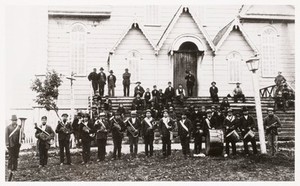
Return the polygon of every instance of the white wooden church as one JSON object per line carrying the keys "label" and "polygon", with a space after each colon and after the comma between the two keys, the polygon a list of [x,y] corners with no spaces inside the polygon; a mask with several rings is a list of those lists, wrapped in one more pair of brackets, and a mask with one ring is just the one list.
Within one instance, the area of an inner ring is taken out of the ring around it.
{"label": "white wooden church", "polygon": [[[197,83],[194,89],[198,96],[209,96],[209,90],[212,80],[216,82],[219,89],[219,95],[224,96],[232,92],[237,81],[241,82],[241,86],[246,96],[253,96],[251,73],[247,68],[245,61],[257,53],[260,57],[259,79],[261,88],[274,84],[274,79],[280,70],[289,83],[293,85],[295,77],[295,10],[293,6],[274,5],[270,6],[257,5],[249,6],[240,5],[206,6],[163,6],[153,5],[149,6],[111,6],[89,7],[48,7],[48,55],[47,70],[54,69],[60,73],[67,74],[76,73],[73,87],[75,103],[75,108],[86,108],[91,89],[87,76],[95,67],[99,73],[100,66],[104,68],[107,75],[109,70],[113,70],[117,78],[116,96],[123,96],[122,75],[127,67],[132,75],[131,82],[141,81],[143,87],[152,90],[153,84],[164,90],[170,80],[175,87],[180,83],[185,84],[185,70],[191,70],[195,76]],[[58,105],[63,108],[69,108],[71,98],[70,83],[66,82],[61,87]],[[131,84],[131,97],[135,84]],[[104,93],[107,94],[107,86]]]}

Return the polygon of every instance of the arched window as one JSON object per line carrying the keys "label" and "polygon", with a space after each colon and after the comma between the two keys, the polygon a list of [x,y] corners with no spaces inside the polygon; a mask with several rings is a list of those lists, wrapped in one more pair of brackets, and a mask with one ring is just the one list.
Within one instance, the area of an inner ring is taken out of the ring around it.
{"label": "arched window", "polygon": [[140,81],[139,71],[140,73],[139,67],[140,65],[141,55],[138,51],[134,50],[133,50],[129,52],[127,57],[129,69],[130,72],[131,70],[131,81],[133,82]]}
{"label": "arched window", "polygon": [[240,81],[240,66],[242,59],[241,55],[238,52],[234,51],[230,53],[227,56],[228,70],[229,83],[237,83],[235,82]]}
{"label": "arched window", "polygon": [[277,54],[276,50],[277,44],[277,31],[272,27],[268,27],[264,29],[261,35],[261,53],[262,57],[261,58],[261,62],[262,76],[265,77],[274,77],[276,74],[277,69],[276,68],[276,63]]}
{"label": "arched window", "polygon": [[85,27],[81,24],[74,24],[71,29],[71,39],[70,43],[71,61],[71,71],[75,73],[77,74],[75,75],[86,75],[86,32],[87,34]]}

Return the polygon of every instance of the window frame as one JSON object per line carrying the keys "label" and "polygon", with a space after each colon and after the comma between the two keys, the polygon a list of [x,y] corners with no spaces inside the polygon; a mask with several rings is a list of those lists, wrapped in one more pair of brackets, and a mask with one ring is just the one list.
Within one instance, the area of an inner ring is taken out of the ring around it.
{"label": "window frame", "polygon": [[[144,26],[147,27],[160,27],[161,25],[161,18],[160,20],[161,14],[161,7],[158,5],[147,5],[145,6],[144,21]],[[149,11],[151,11],[151,16],[156,15],[157,17],[156,16],[157,21],[156,19],[157,22],[153,21],[155,19],[152,17],[150,18],[152,19],[150,19],[148,13],[149,15]],[[155,10],[149,10],[149,8],[153,8],[154,6],[157,10],[153,11]],[[152,21],[150,21],[148,20],[152,20]],[[152,12],[157,12],[155,13]]]}
{"label": "window frame", "polygon": [[[243,59],[242,55],[238,52],[236,51],[232,51],[230,52],[226,55],[227,69],[227,76],[228,84],[234,84],[239,81],[240,83],[241,79],[241,66]],[[234,54],[239,56],[239,59],[235,60],[237,65],[237,67],[236,67],[238,70],[237,78],[236,80],[232,80],[231,77],[231,70],[230,72],[231,66],[230,59],[234,59],[229,57]]]}
{"label": "window frame", "polygon": [[[131,81],[134,82],[141,81],[140,78],[141,80],[140,68],[140,64],[142,60],[142,53],[137,50],[133,49],[135,50],[131,50],[127,52],[127,57],[126,57],[128,68],[131,73]],[[134,61],[136,62],[135,72],[131,67],[131,63],[130,65],[131,62],[130,62],[132,58],[132,53],[134,52],[138,54],[139,55],[135,58],[139,60]]]}

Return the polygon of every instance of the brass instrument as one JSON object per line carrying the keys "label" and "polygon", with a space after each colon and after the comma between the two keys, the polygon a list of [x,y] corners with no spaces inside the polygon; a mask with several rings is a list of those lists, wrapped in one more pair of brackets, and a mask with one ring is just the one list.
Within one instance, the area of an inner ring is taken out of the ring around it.
{"label": "brass instrument", "polygon": [[125,121],[125,123],[128,122],[129,123],[129,127],[128,125],[127,130],[131,133],[133,137],[138,137],[139,133],[137,129],[135,129],[133,125],[129,120],[129,119],[128,117]]}
{"label": "brass instrument", "polygon": [[20,129],[19,138],[19,144],[22,144],[22,140],[24,136],[24,130],[25,120],[28,118],[19,118],[21,121]]}
{"label": "brass instrument", "polygon": [[49,133],[38,126],[37,127],[37,123],[34,123],[35,127],[35,129],[41,131],[42,133],[41,137],[40,135],[41,140],[45,141],[49,144],[51,145],[54,144],[54,140],[52,139],[51,138],[50,134]]}
{"label": "brass instrument", "polygon": [[109,120],[111,121],[112,119],[114,123],[112,124],[119,130],[117,130],[120,135],[124,135],[123,134],[121,131],[121,126],[120,125],[116,120],[114,116],[112,116]]}
{"label": "brass instrument", "polygon": [[107,129],[103,122],[101,120],[97,120],[95,123],[95,126],[100,124],[100,129],[96,131],[99,132],[101,131],[102,132],[107,132]]}
{"label": "brass instrument", "polygon": [[62,125],[62,121],[59,121],[58,123],[62,128],[62,132],[66,134],[68,134],[73,133],[69,130],[71,129],[66,128],[66,127],[63,123]]}
{"label": "brass instrument", "polygon": [[83,131],[86,131],[84,132],[89,133],[89,135],[91,138],[95,137],[95,133],[90,133],[91,131],[91,129],[87,126],[88,125],[83,123],[85,122],[82,122],[83,126]]}

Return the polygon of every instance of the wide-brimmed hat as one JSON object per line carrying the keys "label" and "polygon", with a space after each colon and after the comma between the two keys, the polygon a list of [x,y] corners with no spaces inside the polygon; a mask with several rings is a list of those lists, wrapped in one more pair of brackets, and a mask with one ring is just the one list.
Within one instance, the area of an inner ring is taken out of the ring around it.
{"label": "wide-brimmed hat", "polygon": [[136,84],[141,84],[141,82],[139,81],[137,81]]}
{"label": "wide-brimmed hat", "polygon": [[148,109],[144,112],[147,113],[147,112],[151,113],[151,111],[152,110]]}
{"label": "wide-brimmed hat", "polygon": [[60,116],[64,117],[64,116],[68,117],[68,114],[66,113],[64,113]]}
{"label": "wide-brimmed hat", "polygon": [[211,85],[215,84],[216,86],[216,82],[214,81],[210,83],[212,84]]}
{"label": "wide-brimmed hat", "polygon": [[232,112],[233,111],[230,107],[227,111],[228,112]]}
{"label": "wide-brimmed hat", "polygon": [[206,112],[207,113],[212,113],[212,110],[211,109],[207,109]]}
{"label": "wide-brimmed hat", "polygon": [[113,73],[113,70],[110,70],[109,73]]}
{"label": "wide-brimmed hat", "polygon": [[236,85],[240,85],[241,83],[240,82],[236,82]]}
{"label": "wide-brimmed hat", "polygon": [[16,115],[12,115],[11,118],[12,121],[17,121],[17,116]]}
{"label": "wide-brimmed hat", "polygon": [[42,116],[41,119],[44,120],[42,119],[47,119],[47,116]]}
{"label": "wide-brimmed hat", "polygon": [[270,107],[266,109],[268,110],[266,111],[274,111],[274,108]]}
{"label": "wide-brimmed hat", "polygon": [[136,110],[132,110],[134,111],[131,111],[131,115],[136,115],[137,114]]}
{"label": "wide-brimmed hat", "polygon": [[102,68],[101,66],[100,70],[104,70],[103,66]]}

